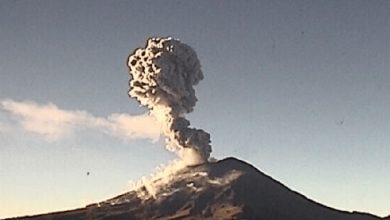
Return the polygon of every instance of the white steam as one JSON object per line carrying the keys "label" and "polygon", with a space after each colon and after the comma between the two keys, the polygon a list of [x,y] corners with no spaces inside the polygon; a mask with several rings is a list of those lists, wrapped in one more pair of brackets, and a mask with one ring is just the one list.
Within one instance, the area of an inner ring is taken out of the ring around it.
{"label": "white steam", "polygon": [[[144,177],[140,180],[136,182],[130,182],[130,189],[137,194],[137,197],[143,200],[154,199],[159,199],[173,195],[177,192],[184,191],[194,193],[204,191],[211,187],[222,187],[230,184],[243,174],[241,171],[235,170],[231,170],[224,175],[219,177],[208,174],[207,168],[189,169],[186,170],[186,165],[183,160],[176,160],[171,162],[167,165],[158,167],[153,175],[148,177]],[[124,201],[114,201],[115,205]]]}
{"label": "white steam", "polygon": [[137,192],[138,197],[145,200],[151,197],[156,199],[160,193],[162,189],[166,189],[170,182],[178,178],[177,173],[187,166],[184,160],[174,160],[165,165],[161,165],[156,168],[155,172],[150,175],[151,176],[143,177],[137,181],[130,181],[130,189]]}
{"label": "white steam", "polygon": [[145,47],[137,49],[129,57],[128,62],[131,78],[129,82],[130,88],[129,95],[137,100],[141,105],[146,106],[162,125],[164,134],[166,135],[167,149],[175,153],[189,164],[194,164],[206,162],[209,158],[211,152],[210,135],[202,129],[190,128],[190,123],[183,115],[192,112],[197,100],[193,86],[203,79],[203,75],[200,67],[200,63],[194,50],[189,46],[175,39],[169,38],[149,38]]}

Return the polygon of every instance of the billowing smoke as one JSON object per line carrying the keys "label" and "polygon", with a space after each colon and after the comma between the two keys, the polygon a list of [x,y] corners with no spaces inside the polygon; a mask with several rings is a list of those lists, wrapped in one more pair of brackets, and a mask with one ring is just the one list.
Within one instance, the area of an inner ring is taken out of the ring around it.
{"label": "billowing smoke", "polygon": [[178,40],[169,38],[152,38],[148,39],[145,48],[138,48],[129,57],[128,62],[131,78],[129,82],[130,88],[129,95],[137,100],[141,105],[146,106],[162,125],[164,134],[166,135],[167,149],[175,153],[190,164],[206,162],[210,156],[211,150],[210,139],[210,135],[202,129],[190,128],[190,123],[183,115],[192,112],[197,100],[193,86],[203,79],[203,74],[200,68],[200,63],[194,50],[189,46],[182,43]]}

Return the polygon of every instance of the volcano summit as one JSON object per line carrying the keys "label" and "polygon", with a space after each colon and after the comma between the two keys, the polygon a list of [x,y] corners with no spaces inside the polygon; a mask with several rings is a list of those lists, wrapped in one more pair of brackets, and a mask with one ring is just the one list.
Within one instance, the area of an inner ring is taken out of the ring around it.
{"label": "volcano summit", "polygon": [[[365,213],[340,211],[315,202],[298,193],[291,190],[247,163],[234,158],[227,158],[219,161],[210,159],[211,152],[210,135],[202,129],[190,128],[190,122],[185,118],[185,114],[190,113],[193,109],[197,100],[193,86],[203,79],[203,74],[200,68],[200,63],[194,50],[190,47],[177,40],[169,38],[150,38],[147,42],[145,48],[136,49],[129,57],[128,62],[131,77],[129,95],[141,104],[149,109],[151,115],[155,116],[160,123],[166,139],[166,148],[170,151],[175,153],[179,158],[148,179],[143,180],[129,192],[108,200],[89,205],[84,208],[62,212],[16,218],[13,220],[176,220],[180,219],[189,220],[223,220],[236,219],[259,220],[379,220],[379,217]],[[390,220],[390,216],[382,219]]]}
{"label": "volcano summit", "polygon": [[[139,192],[133,191],[99,203],[89,205],[84,208],[68,211],[28,217],[14,218],[14,220],[147,220],[176,220],[180,219],[187,220],[219,220],[238,219],[261,220],[371,220],[390,219],[390,217],[380,218],[370,214],[355,212],[340,211],[320,204],[311,200],[300,194],[291,190],[247,163],[234,158],[227,158],[220,161],[187,167],[177,172],[175,180],[170,182],[153,197],[145,199],[139,197]],[[139,190],[146,191],[145,187]]]}

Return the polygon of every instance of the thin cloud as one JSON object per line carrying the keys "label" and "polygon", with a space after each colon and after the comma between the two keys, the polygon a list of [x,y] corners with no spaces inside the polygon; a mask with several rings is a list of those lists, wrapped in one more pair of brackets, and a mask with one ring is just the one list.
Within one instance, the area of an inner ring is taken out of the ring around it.
{"label": "thin cloud", "polygon": [[[40,104],[30,101],[19,102],[9,99],[0,102],[2,108],[15,120],[16,120],[23,130],[37,135],[49,141],[57,141],[75,135],[76,131],[83,130],[93,130],[107,134],[116,137],[124,139],[150,139],[153,141],[157,141],[161,133],[159,124],[152,116],[146,115],[138,115],[134,116],[126,114],[120,114],[116,113],[110,115],[106,118],[102,117],[96,117],[86,111],[72,110],[64,110],[51,103],[47,104]],[[0,130],[1,132],[1,123]]]}
{"label": "thin cloud", "polygon": [[107,130],[108,133],[114,136],[128,138],[143,138],[147,137],[156,140],[159,138],[160,132],[160,127],[154,117],[145,114],[143,115],[132,116],[127,114],[113,114],[108,117],[109,126]]}

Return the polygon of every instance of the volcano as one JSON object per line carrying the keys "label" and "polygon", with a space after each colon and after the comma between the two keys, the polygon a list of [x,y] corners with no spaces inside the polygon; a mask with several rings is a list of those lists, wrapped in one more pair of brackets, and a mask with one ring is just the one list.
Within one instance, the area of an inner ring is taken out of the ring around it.
{"label": "volcano", "polygon": [[132,191],[102,202],[89,205],[83,208],[67,211],[25,217],[13,218],[15,220],[122,220],[146,220],[176,220],[180,219],[187,220],[213,220],[243,219],[252,220],[375,220],[384,219],[389,220],[390,216],[386,218],[381,218],[367,213],[342,211],[331,208],[311,200],[285,186],[246,162],[233,158],[227,158],[216,162],[211,162],[199,165],[186,167],[175,173],[175,177],[157,192],[155,196],[145,197],[140,196],[147,193],[146,187],[142,187],[136,191]]}

